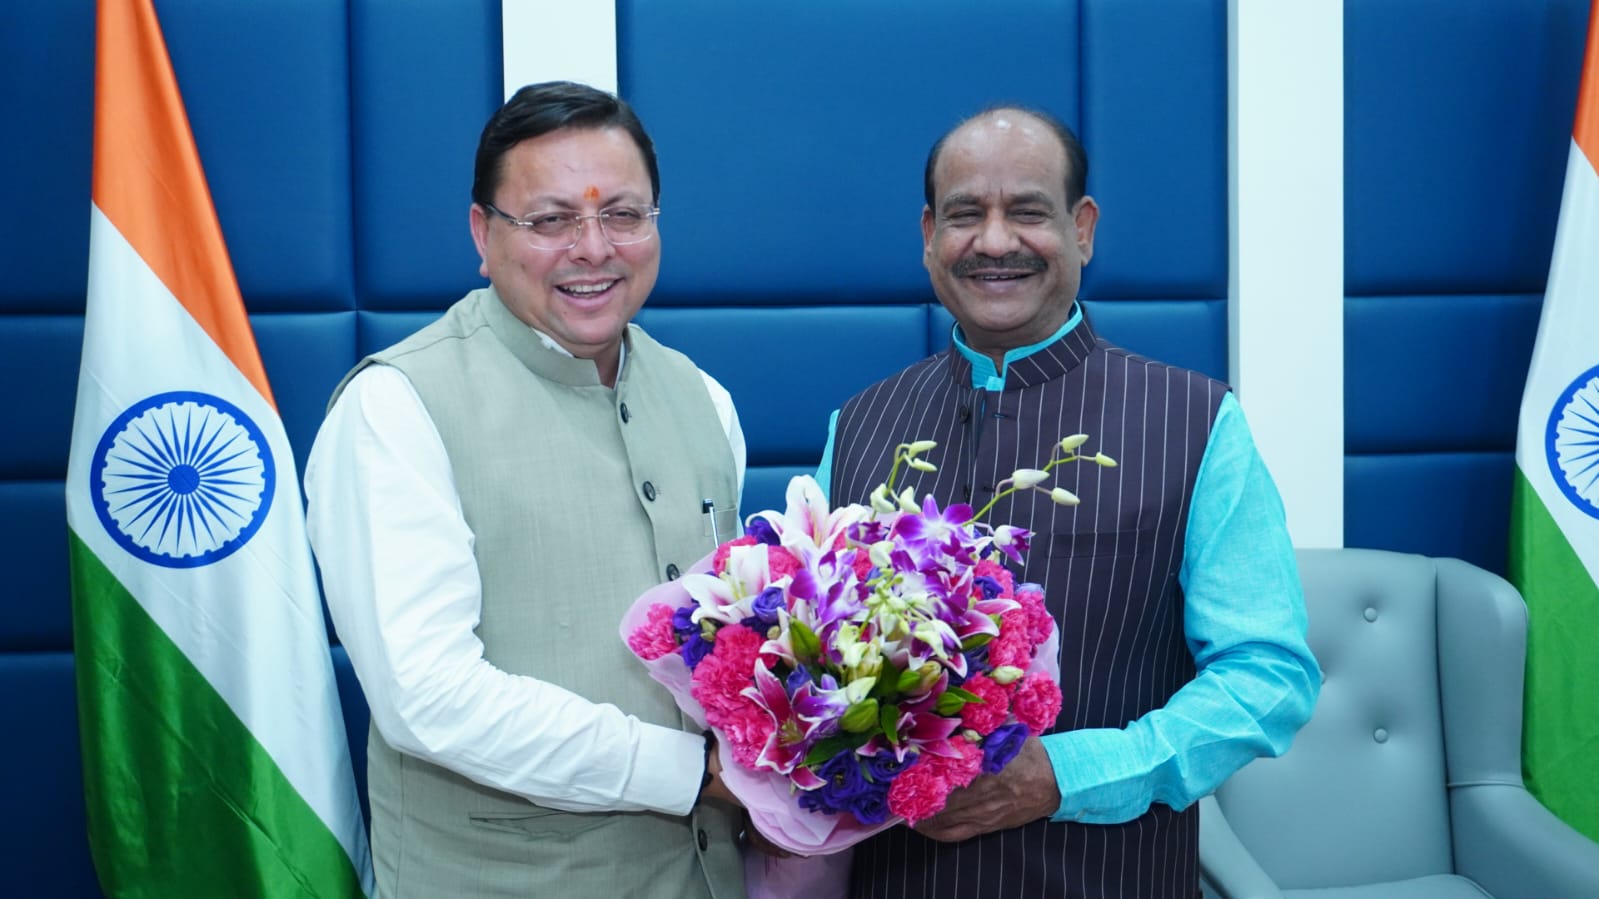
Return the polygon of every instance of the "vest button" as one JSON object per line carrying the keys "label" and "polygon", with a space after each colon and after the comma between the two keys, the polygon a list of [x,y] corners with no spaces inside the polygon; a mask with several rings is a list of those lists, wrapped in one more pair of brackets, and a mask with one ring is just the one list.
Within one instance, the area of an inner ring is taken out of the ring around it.
{"label": "vest button", "polygon": [[703,851],[707,850],[709,842],[707,832],[703,829],[699,829],[697,833],[697,843],[700,850]]}
{"label": "vest button", "polygon": [[676,580],[680,575],[680,569],[674,564],[668,564],[665,569],[665,574],[668,580]]}
{"label": "vest button", "polygon": [[629,410],[625,402],[620,404],[619,408],[619,412],[621,420],[624,424],[629,422],[630,418]]}
{"label": "vest button", "polygon": [[651,481],[645,481],[642,485],[642,492],[647,501],[654,501],[656,498],[656,490]]}

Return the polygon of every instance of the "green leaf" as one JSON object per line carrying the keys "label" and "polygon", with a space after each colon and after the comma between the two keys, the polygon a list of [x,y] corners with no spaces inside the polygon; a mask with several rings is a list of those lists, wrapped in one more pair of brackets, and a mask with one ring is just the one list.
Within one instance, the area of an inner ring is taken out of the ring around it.
{"label": "green leaf", "polygon": [[979,633],[971,636],[962,641],[961,646],[963,651],[971,651],[983,647],[993,640],[993,635],[983,633]]}
{"label": "green leaf", "polygon": [[897,705],[888,704],[881,707],[880,716],[880,725],[884,734],[891,744],[898,745],[900,741],[897,731],[898,720],[900,713]]}
{"label": "green leaf", "polygon": [[967,702],[971,702],[984,703],[983,699],[977,695],[960,687],[951,686],[946,690],[946,695],[952,694]]}
{"label": "green leaf", "polygon": [[817,658],[820,653],[820,642],[816,634],[806,625],[797,619],[790,619],[791,644],[798,658],[807,660]]}
{"label": "green leaf", "polygon": [[877,729],[879,718],[879,705],[877,700],[869,698],[849,707],[841,718],[841,725],[844,730],[853,733],[869,733]]}
{"label": "green leaf", "polygon": [[968,701],[949,692],[940,695],[935,703],[934,710],[936,714],[947,717],[953,717],[957,715]]}
{"label": "green leaf", "polygon": [[861,734],[842,734],[819,741],[808,753],[803,763],[807,767],[813,767],[824,763],[836,756],[845,752],[852,752],[867,742],[871,735],[863,733]]}

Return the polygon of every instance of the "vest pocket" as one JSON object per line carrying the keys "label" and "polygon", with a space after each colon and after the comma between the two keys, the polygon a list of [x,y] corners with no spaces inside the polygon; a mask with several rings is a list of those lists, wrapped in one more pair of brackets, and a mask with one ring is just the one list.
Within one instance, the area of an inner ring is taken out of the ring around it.
{"label": "vest pocket", "polygon": [[1032,548],[1033,553],[1042,549],[1048,558],[1097,557],[1134,554],[1153,545],[1155,536],[1153,528],[1146,530],[1096,531],[1051,534],[1043,542],[1035,538]]}
{"label": "vest pocket", "polygon": [[495,831],[534,838],[571,838],[605,826],[615,819],[615,813],[574,813],[534,806],[524,810],[469,812],[467,817],[473,826]]}

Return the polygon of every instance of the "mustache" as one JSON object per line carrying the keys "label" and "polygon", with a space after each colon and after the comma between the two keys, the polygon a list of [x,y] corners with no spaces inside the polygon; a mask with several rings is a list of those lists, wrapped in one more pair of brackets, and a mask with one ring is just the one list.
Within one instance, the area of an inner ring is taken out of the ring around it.
{"label": "mustache", "polygon": [[1047,262],[1035,253],[1013,252],[1000,257],[995,257],[980,255],[967,256],[956,262],[951,268],[952,274],[958,277],[965,277],[986,271],[1013,271],[1042,272],[1047,269]]}

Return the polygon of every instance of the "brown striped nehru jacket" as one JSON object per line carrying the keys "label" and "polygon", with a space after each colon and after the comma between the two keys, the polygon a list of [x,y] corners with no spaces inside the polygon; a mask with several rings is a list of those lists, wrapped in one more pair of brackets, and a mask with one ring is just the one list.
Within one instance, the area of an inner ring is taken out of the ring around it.
{"label": "brown striped nehru jacket", "polygon": [[[1226,385],[1195,373],[1142,358],[1097,338],[1086,319],[1053,344],[1009,365],[1001,392],[973,389],[971,364],[955,348],[923,360],[854,396],[840,411],[835,432],[830,496],[835,503],[862,502],[888,474],[896,445],[923,438],[939,442],[927,458],[938,466],[937,472],[903,471],[899,485],[947,503],[987,504],[998,482],[1018,468],[1043,467],[1061,436],[1089,433],[1084,453],[1104,452],[1120,463],[1113,469],[1089,463],[1058,467],[1049,486],[1064,486],[1082,498],[1079,507],[1060,507],[1042,493],[1027,490],[1001,501],[985,520],[1027,527],[1034,535],[1018,580],[1040,583],[1061,630],[1061,685],[1065,703],[1054,730],[1119,727],[1163,705],[1196,671],[1183,634],[1183,595],[1177,580],[1192,488]],[[957,844],[938,843],[897,827],[857,847],[851,884],[854,897],[1193,897],[1198,895],[1197,805],[1179,813],[1159,803],[1131,822],[1112,826],[1043,821]]]}

